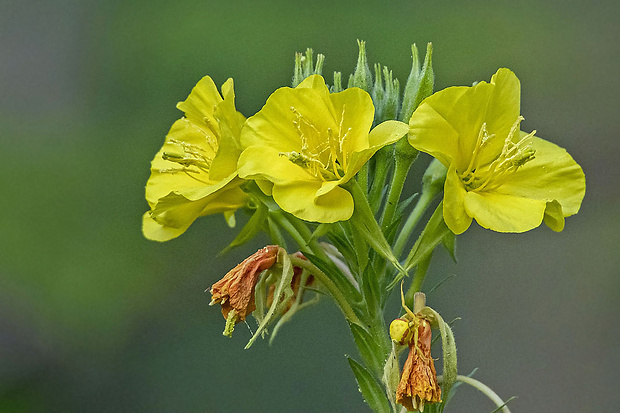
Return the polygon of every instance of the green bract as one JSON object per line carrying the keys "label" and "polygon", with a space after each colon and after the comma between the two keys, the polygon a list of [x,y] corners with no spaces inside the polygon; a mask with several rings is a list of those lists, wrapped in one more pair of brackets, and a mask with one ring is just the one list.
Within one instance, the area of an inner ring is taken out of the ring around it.
{"label": "green bract", "polygon": [[585,193],[585,179],[582,169],[564,149],[535,136],[535,132],[527,133],[520,131],[520,83],[515,74],[507,69],[499,69],[489,83],[481,82],[472,87],[453,87],[437,92],[422,102],[410,119],[409,141],[416,149],[429,153],[449,168],[444,189],[443,213],[446,224],[456,234],[464,233],[474,218],[483,227],[501,232],[524,232],[539,226],[543,221],[555,231],[561,231],[564,226],[564,218],[577,213]]}
{"label": "green bract", "polygon": [[238,140],[244,117],[235,110],[233,82],[230,78],[222,87],[223,99],[220,95],[212,79],[206,76],[198,83],[184,102],[180,102],[177,106],[186,115],[174,123],[166,138],[164,145],[154,158],[151,165],[151,175],[146,185],[146,197],[151,209],[143,217],[143,232],[146,238],[157,241],[166,241],[181,235],[191,224],[199,216],[223,212],[228,220],[236,210],[246,204],[247,195],[238,187],[243,181],[237,177],[236,164],[240,152]]}
{"label": "green bract", "polygon": [[295,88],[280,88],[272,94],[260,112],[248,119],[241,133],[241,143],[244,150],[239,159],[239,176],[245,179],[255,179],[263,191],[272,196],[277,204],[284,210],[303,220],[328,223],[350,219],[354,206],[352,195],[340,186],[351,180],[360,169],[372,156],[381,147],[395,142],[408,132],[407,124],[393,120],[382,123],[371,131],[374,115],[374,108],[370,94],[358,88],[350,88],[342,92],[330,94],[323,78],[317,74],[307,78]]}

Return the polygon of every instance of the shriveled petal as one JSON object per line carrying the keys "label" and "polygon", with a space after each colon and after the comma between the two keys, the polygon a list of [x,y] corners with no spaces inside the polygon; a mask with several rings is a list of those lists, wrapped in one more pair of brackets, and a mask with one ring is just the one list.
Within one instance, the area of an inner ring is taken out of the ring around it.
{"label": "shriveled petal", "polygon": [[519,233],[528,231],[539,226],[542,222],[546,206],[546,201],[532,199],[502,194],[494,192],[478,192],[472,191],[466,193],[464,200],[464,205],[468,215],[474,218],[482,227],[499,232]]}
{"label": "shriveled petal", "polygon": [[455,104],[469,88],[465,87],[450,87],[434,94],[423,101],[413,114],[409,121],[409,142],[415,148],[431,155],[447,166],[455,162],[459,155],[459,125],[451,122]]}
{"label": "shriveled petal", "polygon": [[332,102],[336,117],[336,122],[339,126],[337,131],[340,137],[344,136],[342,144],[342,151],[345,157],[350,153],[363,150],[369,148],[369,132],[373,123],[375,109],[370,95],[361,89],[357,88],[350,88],[338,93],[331,94],[330,98]]}
{"label": "shriveled petal", "polygon": [[274,185],[272,193],[274,199],[281,208],[299,218],[308,221],[326,223],[331,223],[348,219],[352,216],[354,207],[353,199],[350,193],[337,185],[330,191],[322,195],[317,197],[317,193],[320,189],[322,184],[320,181],[306,181],[304,182],[292,182],[280,185],[278,184]]}
{"label": "shriveled petal", "polygon": [[462,233],[468,229],[472,221],[472,217],[468,215],[465,209],[465,202],[466,190],[458,176],[453,165],[451,165],[447,173],[444,189],[443,212],[444,220],[451,231],[458,235]]}
{"label": "shriveled petal", "polygon": [[316,179],[303,168],[291,162],[284,152],[282,152],[275,148],[266,146],[253,146],[245,149],[239,157],[238,166],[238,172],[240,177],[246,179],[252,179],[261,178],[269,180],[275,183],[281,183],[298,180],[311,180]]}
{"label": "shriveled petal", "polygon": [[393,120],[389,120],[378,125],[372,130],[368,136],[369,148],[356,152],[352,153],[348,160],[346,174],[342,182],[348,182],[375,153],[384,146],[394,143],[407,134],[409,127],[404,123]]}
{"label": "shriveled petal", "polygon": [[[499,193],[534,199],[549,202],[557,199],[561,207],[565,218],[578,212],[585,193],[585,176],[582,169],[564,149],[552,143],[534,136],[531,141],[532,148],[536,151],[534,159],[527,163],[516,171],[506,176],[506,181],[495,190]],[[522,137],[526,134],[521,132]]]}

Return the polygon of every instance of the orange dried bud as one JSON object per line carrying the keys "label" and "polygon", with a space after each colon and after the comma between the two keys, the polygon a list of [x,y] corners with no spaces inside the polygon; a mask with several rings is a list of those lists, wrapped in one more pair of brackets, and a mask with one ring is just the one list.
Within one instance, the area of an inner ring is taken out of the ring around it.
{"label": "orange dried bud", "polygon": [[235,310],[235,323],[245,320],[246,316],[255,310],[255,289],[260,273],[274,265],[276,261],[279,247],[274,245],[270,245],[259,250],[230,271],[219,281],[212,286],[210,291],[212,296],[211,304],[221,304],[223,317],[227,320],[230,311]]}
{"label": "orange dried bud", "polygon": [[430,323],[424,319],[420,319],[417,335],[417,340],[411,340],[409,345],[410,351],[402,373],[400,382],[398,386],[396,394],[397,402],[407,408],[408,411],[424,411],[425,402],[434,403],[441,401],[441,390],[438,384],[436,372],[431,354],[431,345],[432,333]]}
{"label": "orange dried bud", "polygon": [[[301,277],[303,270],[301,267],[293,266],[293,276],[291,282],[291,287],[293,291],[293,295],[290,297],[282,311],[282,314],[286,313],[291,308],[293,304],[297,299],[300,290],[301,284]],[[269,289],[267,299],[267,307],[271,306],[273,302],[273,298],[275,290],[275,284],[269,286]],[[306,279],[304,287],[311,287],[314,282],[314,276],[309,274]],[[305,260],[308,260],[301,252],[297,252],[291,255]]]}

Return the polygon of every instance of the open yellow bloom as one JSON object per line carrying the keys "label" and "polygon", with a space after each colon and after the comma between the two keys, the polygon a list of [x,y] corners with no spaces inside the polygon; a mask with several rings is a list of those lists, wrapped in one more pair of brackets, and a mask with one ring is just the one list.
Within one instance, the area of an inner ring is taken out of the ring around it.
{"label": "open yellow bloom", "polygon": [[246,179],[255,179],[264,192],[273,196],[276,203],[284,210],[306,221],[333,222],[350,219],[354,208],[351,193],[339,186],[349,181],[372,156],[380,148],[396,141],[407,133],[408,125],[397,121],[387,121],[370,130],[374,116],[374,108],[370,94],[355,87],[331,95],[321,75],[314,75],[307,78],[295,88],[280,88],[273,93],[261,111],[246,121],[241,136],[241,143],[244,150],[239,159],[239,176]]}
{"label": "open yellow bloom", "polygon": [[230,78],[222,87],[223,99],[211,78],[206,76],[196,85],[187,99],[176,106],[186,114],[174,123],[166,137],[164,144],[151,163],[151,175],[146,185],[146,197],[151,209],[143,217],[143,232],[146,238],[157,241],[166,241],[181,235],[198,216],[224,212],[226,219],[231,219],[234,211],[245,204],[247,196],[239,187],[243,181],[237,177],[236,167],[239,154],[239,134],[245,118],[235,110],[233,82]]}
{"label": "open yellow bloom", "polygon": [[577,213],[585,193],[585,177],[581,168],[564,149],[535,136],[535,131],[528,133],[520,131],[520,82],[514,73],[507,69],[499,69],[489,83],[481,82],[472,87],[451,87],[434,94],[422,102],[410,119],[409,143],[417,149],[429,153],[443,163],[448,169],[444,190],[443,214],[446,224],[456,234],[464,233],[474,218],[482,227],[501,232],[524,232],[539,226],[543,221],[556,232],[564,228],[564,218]]}

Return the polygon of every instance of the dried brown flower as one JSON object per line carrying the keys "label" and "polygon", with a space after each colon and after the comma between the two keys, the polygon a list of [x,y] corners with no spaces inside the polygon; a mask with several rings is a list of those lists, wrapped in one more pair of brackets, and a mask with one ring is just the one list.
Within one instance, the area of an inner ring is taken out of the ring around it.
{"label": "dried brown flower", "polygon": [[431,354],[431,345],[432,333],[430,324],[426,319],[419,318],[419,322],[417,340],[411,340],[409,344],[410,351],[402,372],[401,379],[396,392],[397,403],[402,404],[409,411],[423,411],[425,402],[435,403],[441,401],[441,390],[438,384],[436,372]]}
{"label": "dried brown flower", "polygon": [[246,316],[255,310],[255,289],[260,273],[274,265],[276,261],[279,247],[274,245],[270,245],[259,250],[230,271],[219,281],[212,286],[210,291],[212,296],[211,305],[221,303],[223,317],[227,319],[231,310],[235,310],[235,323],[245,320]]}

